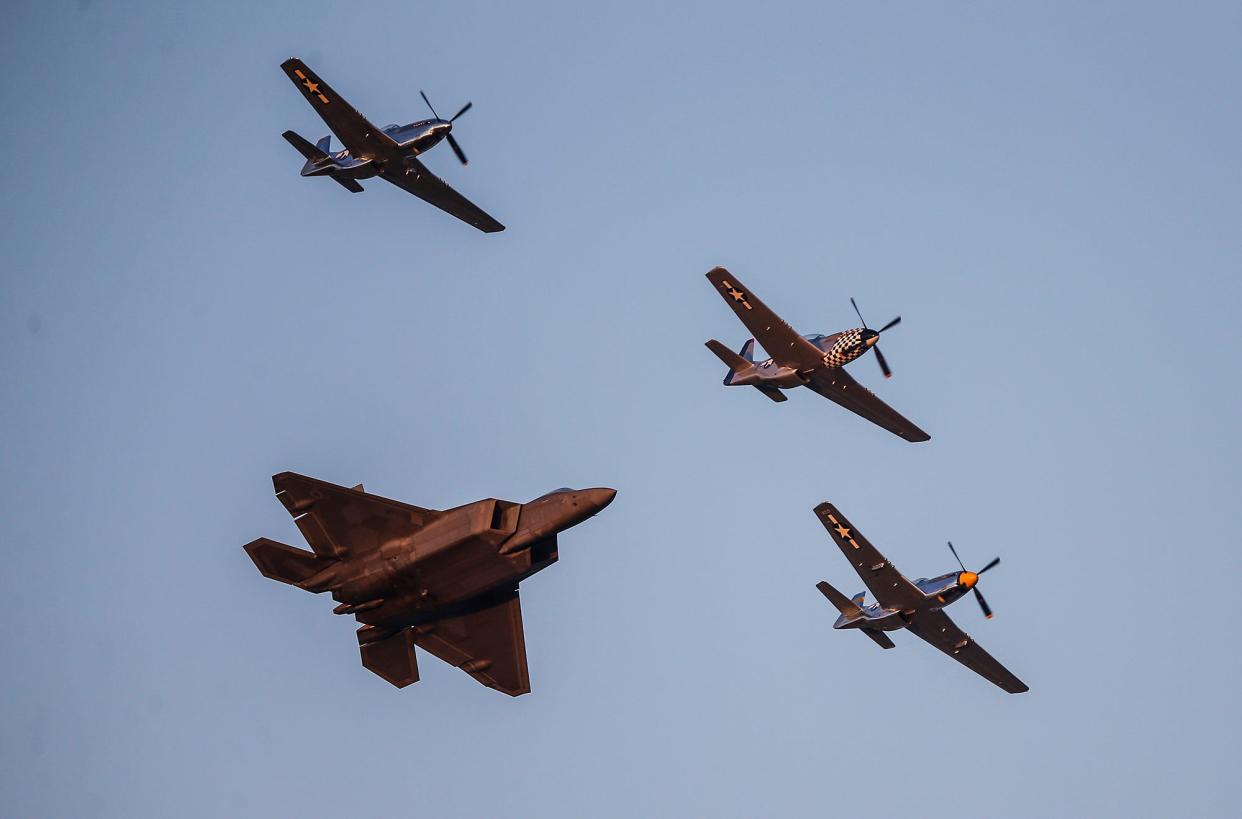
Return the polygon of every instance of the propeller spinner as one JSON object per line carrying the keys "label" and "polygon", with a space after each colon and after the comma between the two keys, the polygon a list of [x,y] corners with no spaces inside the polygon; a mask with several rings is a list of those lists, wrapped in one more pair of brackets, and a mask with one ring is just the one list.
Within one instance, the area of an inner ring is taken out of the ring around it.
{"label": "propeller spinner", "polygon": [[984,615],[988,619],[992,619],[993,613],[976,585],[980,575],[999,564],[1000,558],[996,557],[977,572],[968,571],[963,564],[952,543],[948,541],[948,546],[962,569],[959,579],[960,584],[972,590]]}
{"label": "propeller spinner", "polygon": [[862,339],[865,345],[873,349],[878,363],[885,378],[892,378],[892,373],[882,353],[876,345],[881,334],[901,322],[901,316],[895,318],[878,330],[873,330],[868,327],[853,297],[850,298],[851,302],[863,326]]}

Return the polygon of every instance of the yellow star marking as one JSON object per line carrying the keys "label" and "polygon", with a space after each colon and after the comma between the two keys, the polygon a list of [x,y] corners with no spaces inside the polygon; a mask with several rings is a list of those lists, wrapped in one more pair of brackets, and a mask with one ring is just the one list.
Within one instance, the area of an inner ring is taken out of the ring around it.
{"label": "yellow star marking", "polygon": [[319,84],[313,82],[299,69],[295,69],[294,74],[304,82],[302,83],[309,93],[316,94],[322,103],[328,103],[329,101],[327,97],[319,91]]}
{"label": "yellow star marking", "polygon": [[727,281],[721,282],[725,288],[728,288],[726,292],[736,302],[741,302],[748,311],[752,308],[746,297],[745,292],[737,288]]}
{"label": "yellow star marking", "polygon": [[839,524],[836,527],[837,533],[844,539],[850,538],[849,537],[851,530]]}

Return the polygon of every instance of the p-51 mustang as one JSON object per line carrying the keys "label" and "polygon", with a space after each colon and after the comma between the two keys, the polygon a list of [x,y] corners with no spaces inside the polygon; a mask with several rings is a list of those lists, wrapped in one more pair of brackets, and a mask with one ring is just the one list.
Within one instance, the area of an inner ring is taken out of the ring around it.
{"label": "p-51 mustang", "polygon": [[313,553],[261,537],[243,547],[264,576],[317,594],[327,590],[338,603],[334,614],[352,614],[363,625],[356,631],[364,666],[393,685],[402,688],[419,680],[415,645],[461,669],[481,683],[515,697],[530,690],[517,584],[558,560],[557,534],[591,517],[614,500],[614,489],[557,490],[525,504],[489,499],[438,512],[365,493],[361,485],[351,489],[285,471],[272,478],[279,500],[290,511]]}
{"label": "p-51 mustang", "polygon": [[[781,390],[805,386],[910,442],[928,441],[930,436],[887,405],[843,370],[844,365],[872,349],[886,378],[892,376],[889,367],[876,344],[882,333],[900,322],[899,316],[877,331],[865,326],[829,335],[800,335],[741,284],[739,280],[720,266],[705,274],[754,337],[736,354],[715,339],[706,342],[706,346],[730,368],[724,380],[726,386],[753,386],[773,401],[782,402],[788,399]],[[756,339],[770,357],[761,363],[754,362],[753,352]]]}
{"label": "p-51 mustang", "polygon": [[301,171],[301,176],[327,176],[355,194],[364,190],[357,180],[378,176],[483,231],[489,233],[503,231],[505,227],[429,171],[417,158],[444,139],[464,166],[468,159],[451,133],[454,121],[472,107],[469,102],[450,119],[441,119],[422,92],[423,99],[432,110],[433,118],[400,126],[395,124],[378,129],[297,58],[292,58],[282,63],[282,68],[346,149],[334,153],[330,147],[330,137],[323,137],[314,145],[293,131],[285,131],[282,136],[307,159]]}
{"label": "p-51 mustang", "polygon": [[832,504],[825,502],[815,508],[816,514],[876,599],[874,604],[866,605],[864,592],[850,599],[826,582],[817,583],[817,588],[841,612],[833,629],[858,629],[883,648],[890,649],[895,646],[885,632],[905,628],[1009,693],[1022,693],[1029,690],[1026,685],[980,647],[948,617],[943,608],[972,591],[987,619],[993,615],[977,586],[979,576],[999,563],[998,557],[977,572],[966,571],[951,543],[950,548],[962,569],[929,579],[908,580],[879,553]]}

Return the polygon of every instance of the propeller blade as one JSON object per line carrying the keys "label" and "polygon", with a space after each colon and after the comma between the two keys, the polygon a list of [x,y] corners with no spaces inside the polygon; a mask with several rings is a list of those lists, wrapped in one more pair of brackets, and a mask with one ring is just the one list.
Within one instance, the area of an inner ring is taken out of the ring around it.
{"label": "propeller blade", "polygon": [[467,165],[468,161],[464,153],[451,133],[446,136],[447,142],[459,160],[463,165]]}
{"label": "propeller blade", "polygon": [[872,346],[878,362],[883,374],[886,379],[892,377],[892,372],[878,346]]}
{"label": "propeller blade", "polygon": [[992,619],[993,615],[992,611],[976,586],[973,590],[976,598],[986,619]]}
{"label": "propeller blade", "polygon": [[853,297],[851,297],[850,300],[852,305],[861,321],[864,328],[868,328],[864,318],[861,315],[861,313]]}
{"label": "propeller blade", "polygon": [[454,121],[469,110],[472,106],[472,102],[467,102],[449,121],[450,123]]}
{"label": "propeller blade", "polygon": [[900,323],[902,317],[898,316],[881,328],[877,333],[882,333],[895,326]]}
{"label": "propeller blade", "polygon": [[424,92],[420,89],[420,94],[435,118],[440,119],[437,113]]}
{"label": "propeller blade", "polygon": [[977,572],[977,574],[981,574],[987,571],[995,566],[1000,563],[1000,557],[995,558],[984,567]]}
{"label": "propeller blade", "polygon": [[948,545],[955,558],[961,567],[962,571],[966,571],[966,570],[951,541],[948,544]]}

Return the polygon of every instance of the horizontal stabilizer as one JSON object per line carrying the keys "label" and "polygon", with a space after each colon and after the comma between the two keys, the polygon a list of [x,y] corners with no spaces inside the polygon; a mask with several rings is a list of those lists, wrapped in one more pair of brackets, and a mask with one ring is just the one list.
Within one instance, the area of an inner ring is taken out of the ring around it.
{"label": "horizontal stabilizer", "polygon": [[896,646],[891,639],[883,632],[876,629],[868,628],[859,629],[879,645],[882,649],[891,649]]}
{"label": "horizontal stabilizer", "polygon": [[313,553],[265,538],[260,538],[245,545],[246,551],[259,570],[265,577],[289,584],[297,584],[309,578],[324,568],[329,562],[322,561]]}
{"label": "horizontal stabilizer", "polygon": [[357,180],[348,177],[344,177],[333,174],[331,178],[351,192],[354,193],[362,193],[364,189]]}
{"label": "horizontal stabilizer", "polygon": [[[412,631],[408,628],[381,640],[360,645],[360,649],[363,666],[396,687],[403,688],[419,680]],[[360,639],[364,637],[366,628],[358,630]]]}
{"label": "horizontal stabilizer", "polygon": [[751,362],[748,361],[739,354],[735,353],[720,342],[712,338],[704,344],[724,363],[730,368],[729,377],[726,377],[725,383],[729,384],[729,379],[735,371],[743,370],[751,366]]}
{"label": "horizontal stabilizer", "polygon": [[780,389],[771,386],[753,385],[758,390],[774,402],[783,402],[789,399]]}
{"label": "horizontal stabilizer", "polygon": [[327,157],[326,152],[317,147],[295,132],[291,130],[283,132],[282,136],[308,161],[315,161],[323,159]]}
{"label": "horizontal stabilizer", "polygon": [[861,611],[860,607],[852,600],[826,582],[821,580],[816,586],[823,595],[844,615],[851,617],[857,616]]}

